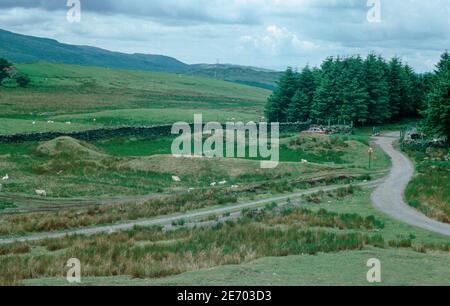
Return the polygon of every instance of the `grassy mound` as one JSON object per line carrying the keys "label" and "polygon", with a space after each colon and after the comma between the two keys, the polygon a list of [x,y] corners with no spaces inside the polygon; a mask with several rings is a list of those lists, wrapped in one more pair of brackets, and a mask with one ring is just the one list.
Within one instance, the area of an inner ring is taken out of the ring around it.
{"label": "grassy mound", "polygon": [[100,159],[107,157],[108,156],[96,150],[96,148],[89,144],[75,139],[70,137],[60,137],[43,143],[37,147],[36,152],[39,156],[46,157],[50,157],[55,158],[63,156],[68,157],[75,159],[87,159],[91,160]]}

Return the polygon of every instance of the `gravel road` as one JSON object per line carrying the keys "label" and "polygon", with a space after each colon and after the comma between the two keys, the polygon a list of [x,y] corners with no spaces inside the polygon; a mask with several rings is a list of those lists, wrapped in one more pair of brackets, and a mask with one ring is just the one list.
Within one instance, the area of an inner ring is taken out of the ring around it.
{"label": "gravel road", "polygon": [[399,133],[392,133],[382,137],[376,138],[376,143],[392,158],[392,167],[391,172],[384,182],[380,185],[372,195],[372,201],[374,206],[379,210],[385,213],[391,217],[404,223],[444,235],[450,236],[450,225],[433,220],[427,217],[418,211],[414,209],[405,203],[404,196],[405,189],[412,178],[415,172],[413,164],[408,158],[393,147],[393,142],[399,138]]}

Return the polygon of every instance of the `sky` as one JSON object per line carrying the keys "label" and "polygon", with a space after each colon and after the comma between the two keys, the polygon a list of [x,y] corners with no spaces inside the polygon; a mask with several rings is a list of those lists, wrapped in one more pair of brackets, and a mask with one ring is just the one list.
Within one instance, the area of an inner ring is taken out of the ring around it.
{"label": "sky", "polygon": [[419,72],[432,71],[442,53],[450,47],[450,0],[226,0],[79,0],[81,5],[81,22],[69,22],[67,0],[0,0],[0,28],[22,34],[51,38],[71,44],[96,46],[110,50],[131,53],[161,54],[174,57],[186,63],[230,63],[282,70],[289,66],[301,68],[306,65],[317,66],[328,56],[364,55],[374,52],[389,58],[397,55]]}

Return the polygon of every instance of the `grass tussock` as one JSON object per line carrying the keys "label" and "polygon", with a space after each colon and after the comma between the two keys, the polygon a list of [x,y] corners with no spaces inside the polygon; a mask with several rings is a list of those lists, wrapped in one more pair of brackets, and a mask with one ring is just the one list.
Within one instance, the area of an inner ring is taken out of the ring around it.
{"label": "grass tussock", "polygon": [[414,208],[419,210],[428,216],[444,223],[450,223],[450,162],[448,158],[448,150],[440,149],[434,149],[426,153],[409,151],[408,154],[413,157],[416,162],[418,173],[410,183],[406,191],[406,196],[409,204]]}
{"label": "grass tussock", "polygon": [[186,194],[167,197],[162,197],[151,200],[144,203],[134,203],[119,205],[103,206],[79,210],[62,210],[55,213],[35,213],[19,215],[12,215],[2,216],[0,220],[0,236],[15,235],[19,235],[29,233],[59,231],[69,229],[106,224],[112,224],[121,221],[128,220],[136,220],[142,218],[147,218],[198,209],[210,206],[237,202],[237,195],[221,190],[210,190],[206,192],[196,191]]}
{"label": "grass tussock", "polygon": [[[211,227],[188,229],[183,228],[175,231],[167,232],[160,228],[138,228],[127,232],[87,237],[70,237],[48,241],[44,241],[34,244],[52,250],[64,250],[64,255],[50,253],[37,257],[26,255],[0,256],[0,272],[2,284],[12,284],[24,279],[48,277],[63,277],[66,260],[73,257],[81,259],[83,276],[107,276],[130,275],[136,278],[157,278],[215,266],[244,263],[261,257],[297,255],[360,249],[367,245],[381,246],[385,243],[381,236],[356,233],[340,233],[323,230],[309,230],[303,226],[315,221],[309,218],[303,225],[297,224],[288,228],[263,226],[264,223],[254,222],[245,218],[239,222],[219,223]],[[172,243],[157,243],[162,241],[169,241]],[[281,223],[285,220],[275,219]]]}

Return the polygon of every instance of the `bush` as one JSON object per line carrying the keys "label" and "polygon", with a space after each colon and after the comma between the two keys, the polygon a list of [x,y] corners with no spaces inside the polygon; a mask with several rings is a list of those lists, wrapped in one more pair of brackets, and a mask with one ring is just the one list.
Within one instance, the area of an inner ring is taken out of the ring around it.
{"label": "bush", "polygon": [[15,79],[18,85],[23,88],[27,87],[30,82],[30,79],[25,75],[21,75],[19,76]]}

